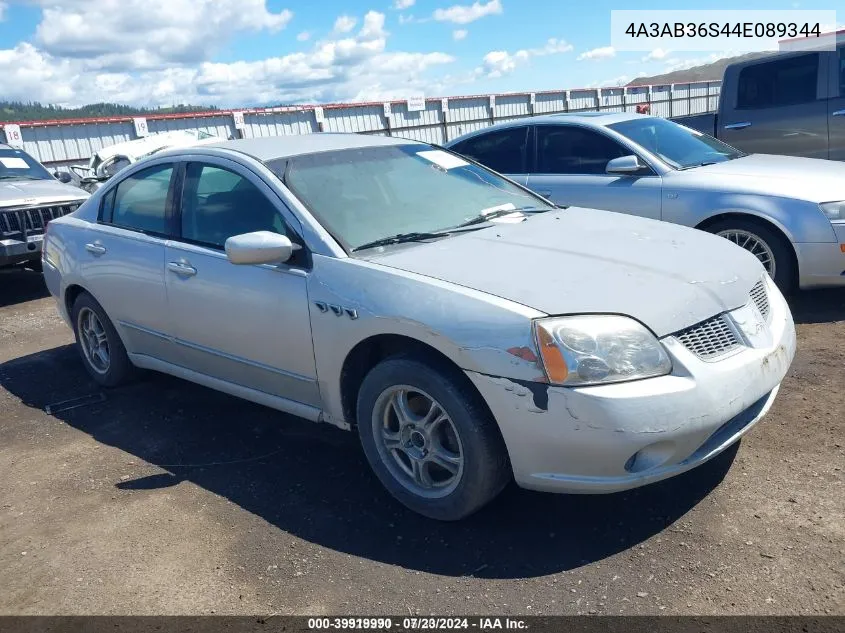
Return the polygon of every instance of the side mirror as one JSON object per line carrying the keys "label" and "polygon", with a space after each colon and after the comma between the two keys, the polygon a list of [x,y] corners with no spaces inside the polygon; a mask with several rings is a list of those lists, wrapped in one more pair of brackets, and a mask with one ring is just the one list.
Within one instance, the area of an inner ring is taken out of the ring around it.
{"label": "side mirror", "polygon": [[233,264],[274,264],[286,262],[292,257],[294,246],[288,237],[269,231],[258,231],[229,237],[225,243],[225,250],[228,260]]}
{"label": "side mirror", "polygon": [[58,171],[54,171],[53,175],[57,180],[63,183],[67,184],[72,183],[73,179],[70,173],[66,172]]}
{"label": "side mirror", "polygon": [[608,162],[606,168],[606,173],[613,175],[635,175],[647,171],[647,166],[640,162],[639,158],[634,155],[629,155],[613,159]]}

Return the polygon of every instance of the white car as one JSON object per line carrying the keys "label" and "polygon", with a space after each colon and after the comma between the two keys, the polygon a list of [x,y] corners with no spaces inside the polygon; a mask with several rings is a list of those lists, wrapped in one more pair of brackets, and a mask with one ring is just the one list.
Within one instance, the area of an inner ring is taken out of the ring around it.
{"label": "white car", "polygon": [[90,191],[96,190],[102,183],[127,166],[165,149],[205,145],[225,140],[211,134],[197,130],[179,130],[151,134],[147,136],[102,148],[92,155],[87,166],[71,166],[71,170],[82,179],[83,188]]}
{"label": "white car", "polygon": [[752,254],[721,238],[667,223],[589,209],[560,209],[494,172],[427,144],[395,138],[342,134],[312,134],[242,140],[160,153],[122,171],[72,214],[49,223],[43,259],[45,281],[76,336],[84,365],[96,382],[108,387],[130,378],[133,366],[162,371],[314,421],[357,430],[367,459],[385,488],[403,504],[426,516],[450,521],[464,517],[490,501],[512,479],[525,488],[559,492],[606,493],[644,485],[694,468],[738,441],[770,408],[795,352],[795,330],[787,302]]}

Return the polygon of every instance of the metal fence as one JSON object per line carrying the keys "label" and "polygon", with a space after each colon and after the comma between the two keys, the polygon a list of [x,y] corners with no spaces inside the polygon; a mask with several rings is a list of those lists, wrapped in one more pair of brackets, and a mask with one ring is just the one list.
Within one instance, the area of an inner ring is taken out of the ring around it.
{"label": "metal fence", "polygon": [[98,149],[137,138],[143,134],[186,129],[199,130],[224,138],[248,138],[324,132],[349,132],[395,136],[438,144],[442,144],[465,133],[489,126],[497,122],[544,114],[586,111],[634,111],[639,104],[649,104],[651,113],[658,116],[669,117],[710,112],[717,110],[721,81],[691,83],[455,97],[434,99],[276,108],[150,116],[140,119],[130,117],[24,122],[3,125],[5,142],[21,147],[46,165],[55,167],[86,162]]}

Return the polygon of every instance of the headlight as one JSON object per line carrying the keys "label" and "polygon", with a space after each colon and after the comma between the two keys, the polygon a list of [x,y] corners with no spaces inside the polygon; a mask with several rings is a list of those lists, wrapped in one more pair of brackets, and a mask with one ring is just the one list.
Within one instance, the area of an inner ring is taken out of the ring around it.
{"label": "headlight", "polygon": [[613,315],[585,315],[539,319],[534,324],[535,334],[546,374],[551,383],[569,386],[579,386],[619,382],[664,375],[670,373],[672,366],[671,361],[662,345],[649,330],[631,318]]}
{"label": "headlight", "polygon": [[845,221],[845,201],[833,202],[823,203],[819,205],[822,211],[829,220],[833,221],[840,220]]}

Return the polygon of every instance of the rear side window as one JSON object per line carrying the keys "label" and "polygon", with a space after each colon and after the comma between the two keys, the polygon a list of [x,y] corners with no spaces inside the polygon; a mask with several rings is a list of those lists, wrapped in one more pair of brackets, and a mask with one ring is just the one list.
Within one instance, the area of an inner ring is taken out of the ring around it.
{"label": "rear side window", "polygon": [[469,157],[495,171],[506,174],[522,174],[527,172],[526,162],[528,138],[528,127],[515,127],[483,134],[469,139],[452,147],[453,151]]}
{"label": "rear side window", "polygon": [[817,99],[817,87],[819,63],[819,53],[811,53],[748,66],[740,71],[738,83],[737,109],[762,109],[813,102]]}
{"label": "rear side window", "polygon": [[168,231],[168,215],[170,183],[174,172],[174,166],[170,164],[154,166],[136,173],[120,182],[114,190],[106,195],[103,205],[102,221],[122,227],[147,233],[166,235]]}
{"label": "rear side window", "polygon": [[631,154],[632,153],[615,141],[597,132],[574,126],[560,126],[538,125],[537,130],[537,149],[538,161],[537,172],[543,174],[605,174],[607,163],[612,159]]}

